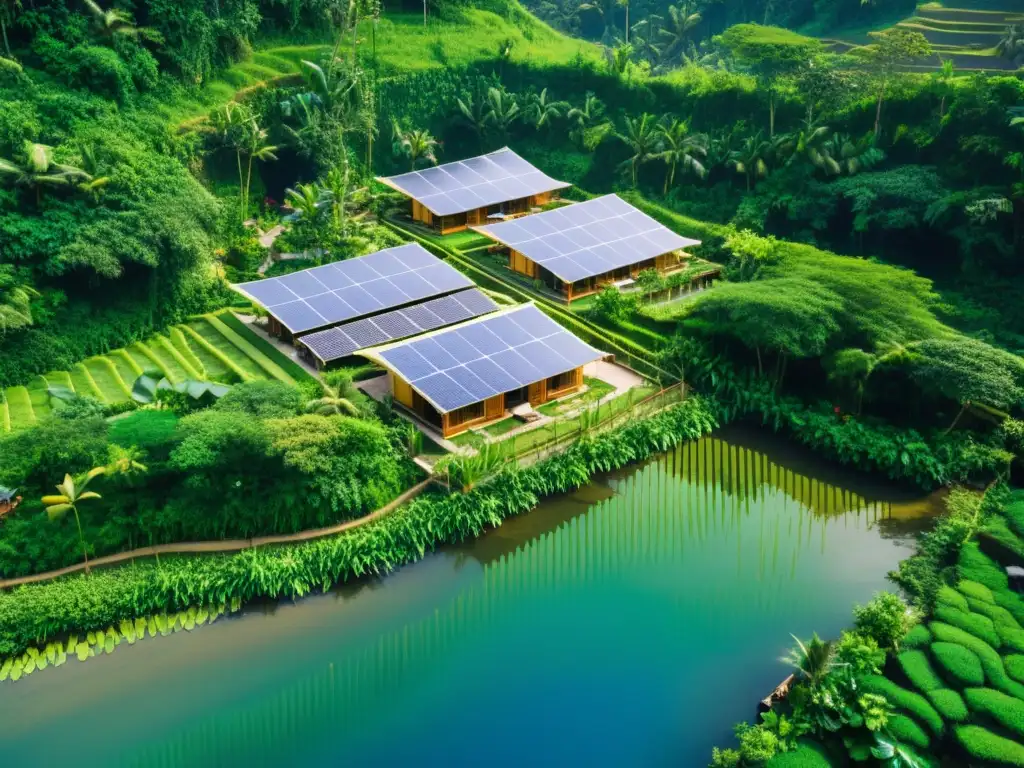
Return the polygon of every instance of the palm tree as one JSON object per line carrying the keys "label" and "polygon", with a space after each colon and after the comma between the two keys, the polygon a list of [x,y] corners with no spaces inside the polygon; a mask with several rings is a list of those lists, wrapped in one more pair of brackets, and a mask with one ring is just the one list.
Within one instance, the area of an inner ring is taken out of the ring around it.
{"label": "palm tree", "polygon": [[324,396],[307,402],[305,408],[306,412],[325,416],[336,415],[358,416],[359,410],[351,398],[353,388],[350,381],[342,380],[335,386],[323,383]]}
{"label": "palm tree", "polygon": [[530,94],[529,101],[525,113],[538,131],[546,126],[550,126],[553,121],[561,118],[568,107],[567,103],[563,101],[548,101],[546,87],[538,94]]}
{"label": "palm tree", "polygon": [[793,164],[799,159],[805,160],[813,167],[823,171],[827,175],[838,175],[842,169],[831,153],[833,149],[828,127],[817,123],[813,120],[803,120],[801,128],[797,134],[791,138],[786,137],[782,145],[789,154],[787,165]]}
{"label": "palm tree", "polygon": [[1001,38],[997,43],[996,50],[999,55],[1017,65],[1024,65],[1024,24],[1013,24],[1006,28]]}
{"label": "palm tree", "polygon": [[834,641],[822,641],[815,632],[810,640],[806,644],[794,635],[793,638],[798,645],[780,660],[794,667],[812,688],[816,688],[823,682],[830,672],[838,666],[835,657],[836,650]]}
{"label": "palm tree", "polygon": [[489,87],[487,94],[487,110],[486,120],[503,139],[507,137],[511,126],[520,115],[519,105],[514,96],[502,88],[496,87]]}
{"label": "palm tree", "polygon": [[461,121],[471,129],[477,136],[478,140],[482,140],[488,123],[488,108],[486,97],[478,88],[474,94],[468,95],[465,102],[462,98],[457,98],[457,104],[459,108]]}
{"label": "palm tree", "polygon": [[870,169],[885,159],[885,153],[875,147],[873,137],[869,134],[859,140],[854,140],[847,134],[835,133],[828,141],[828,153],[839,165],[841,171],[851,175]]}
{"label": "palm tree", "polygon": [[78,479],[74,479],[70,474],[66,474],[63,482],[56,487],[60,494],[42,497],[42,502],[46,507],[46,511],[50,520],[56,520],[61,518],[69,511],[73,512],[77,527],[84,558],[86,572],[89,572],[87,548],[85,543],[79,516],[77,505],[83,501],[101,498],[100,494],[85,490],[92,480],[106,473],[107,467],[96,467]]}
{"label": "palm tree", "polygon": [[604,48],[606,60],[611,71],[618,75],[622,75],[626,70],[635,52],[635,48],[630,44],[627,43],[618,45],[613,48]]}
{"label": "palm tree", "polygon": [[567,119],[571,126],[570,136],[577,145],[584,145],[587,132],[594,128],[604,120],[604,104],[591,92],[587,92],[582,107],[572,107],[567,114]]}
{"label": "palm tree", "polygon": [[0,158],[0,177],[12,177],[14,185],[27,187],[35,190],[37,206],[41,203],[42,189],[48,187],[69,187],[81,182],[92,182],[92,177],[84,170],[68,165],[56,163],[53,159],[54,148],[50,146],[24,141],[21,164]]}
{"label": "palm tree", "polygon": [[651,14],[648,18],[636,23],[632,28],[634,35],[631,43],[634,47],[637,57],[648,61],[653,67],[661,57],[663,48],[654,42],[656,25],[664,20],[659,15]]}
{"label": "palm tree", "polygon": [[410,170],[415,170],[418,161],[422,158],[427,160],[433,164],[437,165],[436,149],[439,145],[437,141],[427,130],[417,129],[403,130],[396,120],[393,124],[393,153],[397,155],[404,155],[410,158]]}
{"label": "palm tree", "polygon": [[99,36],[110,41],[118,37],[138,40],[143,38],[157,43],[162,42],[162,36],[153,29],[136,26],[130,14],[118,9],[103,10],[94,0],[84,0],[86,7],[92,14]]}
{"label": "palm tree", "polygon": [[87,181],[79,182],[78,189],[91,195],[94,202],[98,202],[101,192],[111,181],[110,177],[103,174],[103,165],[100,159],[97,144],[93,142],[79,146],[79,150],[82,157],[83,168],[92,178]]}
{"label": "palm tree", "polygon": [[14,56],[11,50],[8,38],[7,30],[8,26],[12,23],[16,14],[22,7],[20,0],[0,0],[0,36],[2,36],[3,47],[7,62],[8,61],[14,62]]}
{"label": "palm tree", "polygon": [[682,3],[678,6],[667,6],[668,18],[666,26],[659,31],[659,36],[663,41],[663,49],[666,59],[683,53],[690,39],[692,31],[703,20],[700,13],[692,11],[689,3]]}
{"label": "palm tree", "polygon": [[13,267],[9,265],[0,265],[0,338],[8,331],[16,330],[31,325],[33,321],[31,311],[31,299],[40,295],[33,288],[17,280]]}
{"label": "palm tree", "polygon": [[708,150],[708,140],[705,134],[690,134],[688,122],[673,118],[670,122],[662,123],[657,126],[662,148],[654,157],[667,163],[668,171],[666,175],[663,193],[667,195],[669,188],[674,185],[677,167],[681,166],[684,173],[691,173],[703,179],[707,171],[699,158],[706,158]]}
{"label": "palm tree", "polygon": [[629,167],[631,173],[632,185],[636,189],[638,182],[638,167],[651,159],[659,146],[660,135],[658,130],[656,118],[649,113],[645,113],[638,118],[625,117],[625,133],[615,134],[621,140],[628,145],[633,154],[630,159],[623,163],[622,168]]}
{"label": "palm tree", "polygon": [[237,102],[229,102],[214,113],[212,121],[214,130],[221,138],[224,145],[235,152],[240,185],[241,210],[241,221],[245,221],[247,217],[249,192],[251,183],[253,160],[276,161],[278,147],[269,144],[268,131],[260,127],[255,116],[248,107]]}
{"label": "palm tree", "polygon": [[736,172],[745,175],[747,190],[751,191],[754,180],[765,177],[768,173],[768,167],[765,159],[771,149],[769,143],[763,139],[763,132],[759,131],[752,136],[746,138],[738,149],[729,152],[729,160]]}
{"label": "palm tree", "polygon": [[933,74],[933,77],[938,84],[941,91],[940,110],[940,120],[945,116],[947,100],[953,89],[953,83],[955,80],[955,65],[952,59],[940,59],[940,69]]}
{"label": "palm tree", "polygon": [[286,199],[291,207],[297,211],[301,220],[309,222],[318,219],[321,207],[321,191],[313,184],[300,184],[295,188],[288,188],[285,192]]}

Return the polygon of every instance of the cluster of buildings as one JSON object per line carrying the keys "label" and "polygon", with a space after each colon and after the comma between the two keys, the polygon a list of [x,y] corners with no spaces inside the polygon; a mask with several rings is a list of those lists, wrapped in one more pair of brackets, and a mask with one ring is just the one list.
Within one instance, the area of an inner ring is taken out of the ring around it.
{"label": "cluster of buildings", "polygon": [[[393,400],[448,437],[505,417],[510,409],[527,402],[536,406],[571,393],[583,385],[583,367],[606,355],[582,341],[531,304],[502,308],[453,267],[414,243],[351,259],[235,286],[237,290],[267,310],[270,332],[294,344],[321,368],[358,355],[386,369]],[[678,236],[614,194],[544,210],[568,184],[552,179],[507,148],[486,155],[379,180],[412,199],[412,219],[444,235],[469,228],[493,240],[496,248],[507,249],[509,269],[538,281],[569,302],[609,285],[628,286],[642,269],[654,268],[664,273],[680,267],[686,257],[681,250],[699,242]]]}

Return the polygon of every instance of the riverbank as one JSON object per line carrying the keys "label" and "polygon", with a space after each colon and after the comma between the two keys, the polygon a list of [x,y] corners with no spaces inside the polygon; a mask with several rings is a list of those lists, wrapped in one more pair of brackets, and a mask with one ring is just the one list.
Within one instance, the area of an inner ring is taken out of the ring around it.
{"label": "riverbank", "polygon": [[506,468],[488,483],[465,493],[424,495],[383,518],[342,535],[296,545],[245,550],[239,554],[165,558],[35,585],[22,586],[0,595],[0,655],[19,658],[51,640],[62,640],[72,633],[119,632],[121,622],[155,615],[170,614],[198,606],[242,604],[258,599],[296,598],[360,576],[385,573],[420,558],[440,545],[465,540],[535,506],[540,498],[581,486],[594,474],[619,468],[710,432],[717,424],[705,400],[694,397],[663,412],[612,431],[585,438],[560,454],[521,470]]}

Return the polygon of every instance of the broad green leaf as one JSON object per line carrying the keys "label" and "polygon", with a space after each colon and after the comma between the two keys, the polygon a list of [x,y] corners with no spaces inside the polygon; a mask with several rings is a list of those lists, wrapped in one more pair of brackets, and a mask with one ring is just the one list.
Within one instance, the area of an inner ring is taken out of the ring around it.
{"label": "broad green leaf", "polygon": [[79,661],[86,661],[90,656],[90,645],[84,642],[80,642],[76,647],[75,650]]}
{"label": "broad green leaf", "polygon": [[13,660],[10,658],[6,658],[0,668],[0,682],[7,680],[10,674],[13,664]]}

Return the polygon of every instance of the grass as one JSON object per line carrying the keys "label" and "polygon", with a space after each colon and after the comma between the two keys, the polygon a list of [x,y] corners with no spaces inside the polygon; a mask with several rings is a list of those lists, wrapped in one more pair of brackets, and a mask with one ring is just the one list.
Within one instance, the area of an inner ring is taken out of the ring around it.
{"label": "grass", "polygon": [[969,717],[969,712],[960,694],[953,690],[946,688],[929,691],[927,697],[945,721],[956,723],[965,722]]}
{"label": "grass", "polygon": [[30,427],[49,414],[51,409],[47,386],[64,386],[72,388],[77,394],[93,397],[108,406],[131,399],[131,388],[136,378],[145,370],[157,369],[173,383],[191,379],[209,379],[231,383],[244,379],[275,379],[293,384],[310,376],[300,365],[289,359],[270,343],[255,334],[232,314],[226,312],[195,319],[189,325],[172,328],[166,334],[78,363],[69,371],[55,371],[34,379],[26,386],[8,388],[0,421],[0,430],[11,431]]}
{"label": "grass", "polygon": [[898,713],[888,716],[888,729],[901,743],[908,744],[924,750],[930,746],[930,739],[928,735],[920,725],[910,717]]}
{"label": "grass", "polygon": [[[576,409],[582,406],[599,401],[607,395],[615,391],[615,386],[598,378],[584,377],[584,384],[588,387],[586,391],[567,398],[544,404],[537,409],[541,413],[547,416],[555,416],[566,411]],[[634,401],[640,401],[645,395],[640,395],[634,392]]]}
{"label": "grass", "polygon": [[901,668],[909,681],[919,690],[925,693],[945,687],[943,681],[933,670],[926,654],[920,650],[908,650],[899,654],[898,659]]}
{"label": "grass", "polygon": [[959,686],[975,686],[984,684],[984,672],[980,661],[977,655],[969,649],[958,644],[945,642],[936,642],[930,648],[940,669],[951,681]]}
{"label": "grass", "polygon": [[1001,737],[982,727],[974,725],[966,725],[955,728],[956,738],[971,757],[981,761],[989,761],[996,764],[1014,766],[1024,766],[1024,746],[1014,741]]}
{"label": "grass", "polygon": [[151,445],[166,444],[174,431],[178,418],[173,412],[166,410],[140,410],[111,421],[109,434],[111,442],[125,447],[136,446],[145,448]]}
{"label": "grass", "polygon": [[1004,665],[1007,672],[1013,679],[1024,684],[1024,655],[1015,654],[1004,657]]}
{"label": "grass", "polygon": [[1024,701],[989,688],[971,688],[964,691],[964,697],[969,708],[974,712],[986,715],[1018,736],[1024,737]]}
{"label": "grass", "polygon": [[984,616],[961,611],[939,603],[934,612],[934,616],[939,620],[957,627],[984,641],[996,649],[1000,648],[1002,643],[1000,637],[996,632],[992,620]]}
{"label": "grass", "polygon": [[964,631],[950,625],[936,621],[931,623],[930,628],[938,641],[958,644],[972,651],[978,658],[984,671],[985,679],[994,687],[1008,694],[1024,699],[1024,686],[1010,679],[1007,675],[998,652],[985,642]]}
{"label": "grass", "polygon": [[931,634],[924,624],[916,624],[906,636],[903,641],[903,647],[907,649],[913,649],[924,648],[931,644],[932,640]]}
{"label": "grass", "polygon": [[871,675],[863,678],[862,683],[864,690],[885,696],[896,709],[907,712],[925,724],[937,736],[941,736],[945,728],[942,719],[932,705],[922,696],[897,685],[883,676]]}

